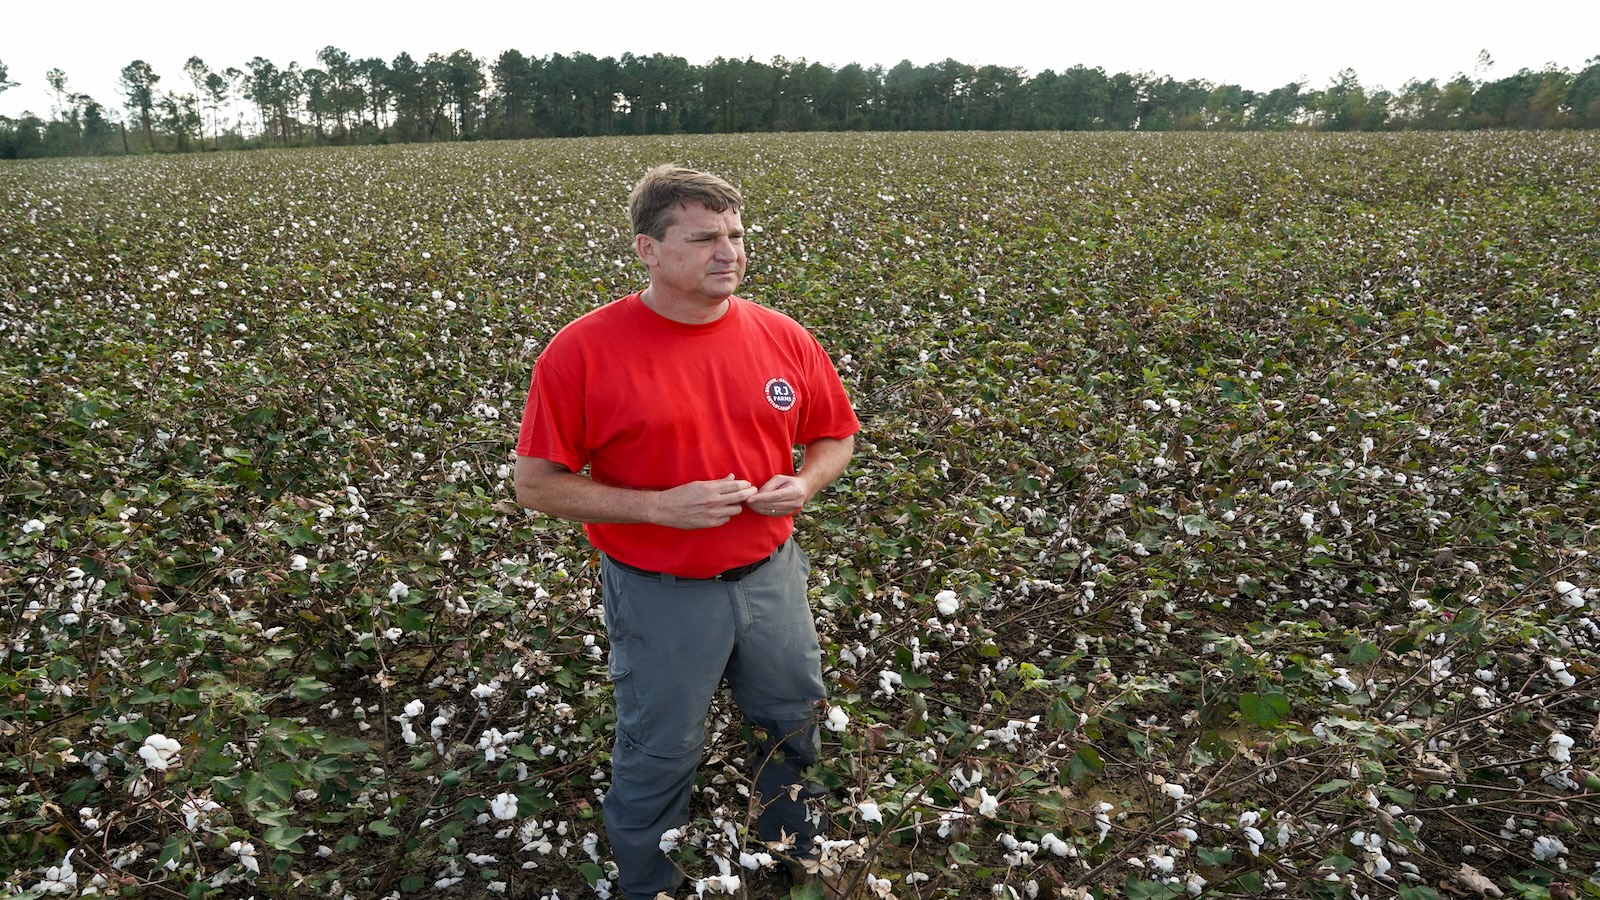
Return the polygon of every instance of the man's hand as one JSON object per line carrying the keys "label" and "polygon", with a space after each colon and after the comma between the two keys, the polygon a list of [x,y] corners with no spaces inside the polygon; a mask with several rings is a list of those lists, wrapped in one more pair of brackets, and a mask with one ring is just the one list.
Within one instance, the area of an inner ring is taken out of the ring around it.
{"label": "man's hand", "polygon": [[854,438],[850,436],[843,438],[820,438],[806,445],[801,471],[797,475],[778,474],[769,479],[746,503],[751,510],[761,515],[773,517],[788,517],[799,513],[807,502],[841,474],[853,454]]}
{"label": "man's hand", "polygon": [[775,517],[788,517],[799,512],[811,495],[807,484],[801,476],[781,474],[772,477],[744,503],[750,510],[764,516]]}
{"label": "man's hand", "polygon": [[535,457],[517,457],[516,494],[520,505],[551,515],[586,523],[646,523],[682,529],[700,529],[720,526],[747,509],[765,517],[781,518],[796,515],[811,498],[839,476],[852,455],[853,438],[821,439],[806,445],[803,468],[798,475],[776,474],[759,488],[730,474],[721,479],[691,482],[662,491],[637,490],[600,484],[553,461]]}
{"label": "man's hand", "polygon": [[729,475],[720,480],[691,482],[652,495],[650,520],[655,524],[682,529],[696,529],[720,526],[742,511],[746,503],[758,495],[757,489],[748,482]]}

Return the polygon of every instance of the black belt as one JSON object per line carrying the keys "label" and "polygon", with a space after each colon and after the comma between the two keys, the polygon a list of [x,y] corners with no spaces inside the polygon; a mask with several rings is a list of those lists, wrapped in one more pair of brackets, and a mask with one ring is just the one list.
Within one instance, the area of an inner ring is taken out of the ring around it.
{"label": "black belt", "polygon": [[[728,582],[737,582],[759,570],[773,559],[777,554],[777,550],[774,553],[751,563],[730,569],[706,579],[684,579],[688,580],[714,580]],[[607,558],[616,566],[628,572],[648,577],[659,578],[665,573],[657,572],[633,566],[609,556]]]}

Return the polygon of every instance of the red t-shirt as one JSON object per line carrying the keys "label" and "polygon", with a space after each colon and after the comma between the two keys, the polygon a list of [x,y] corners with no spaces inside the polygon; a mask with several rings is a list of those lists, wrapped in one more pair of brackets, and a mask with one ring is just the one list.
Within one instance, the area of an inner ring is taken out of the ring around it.
{"label": "red t-shirt", "polygon": [[[734,476],[760,487],[776,474],[793,474],[793,448],[823,438],[845,438],[860,426],[833,365],[816,339],[788,316],[733,296],[723,317],[704,325],[682,324],[658,315],[633,293],[570,322],[549,343],[535,365],[517,447],[518,455],[547,459],[578,473],[586,466],[597,483],[646,490],[664,490],[689,482]],[[716,528],[687,530],[647,524],[585,524],[590,541],[603,552],[635,567],[703,579],[767,556],[790,536],[793,521],[745,511]]]}

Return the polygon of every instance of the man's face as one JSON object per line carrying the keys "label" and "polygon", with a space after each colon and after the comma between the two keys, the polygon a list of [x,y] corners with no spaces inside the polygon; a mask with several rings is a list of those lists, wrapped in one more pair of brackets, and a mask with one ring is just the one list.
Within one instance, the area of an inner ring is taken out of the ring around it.
{"label": "man's face", "polygon": [[645,237],[638,241],[639,254],[650,270],[653,293],[666,301],[720,303],[737,289],[745,272],[746,260],[743,244],[744,229],[738,212],[732,208],[720,213],[711,211],[699,203],[684,203],[676,208],[673,223],[661,240]]}

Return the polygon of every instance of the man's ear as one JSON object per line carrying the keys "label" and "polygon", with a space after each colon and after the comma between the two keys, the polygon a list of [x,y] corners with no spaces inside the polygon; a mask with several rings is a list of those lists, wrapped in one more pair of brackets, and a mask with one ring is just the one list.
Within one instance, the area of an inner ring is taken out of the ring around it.
{"label": "man's ear", "polygon": [[654,265],[655,260],[657,243],[654,238],[646,234],[638,234],[635,236],[634,247],[637,255],[646,266]]}

